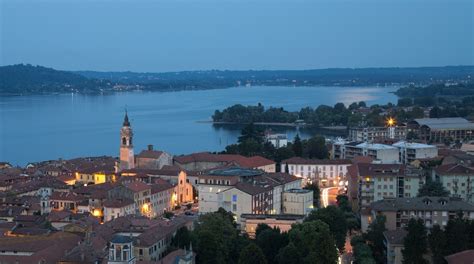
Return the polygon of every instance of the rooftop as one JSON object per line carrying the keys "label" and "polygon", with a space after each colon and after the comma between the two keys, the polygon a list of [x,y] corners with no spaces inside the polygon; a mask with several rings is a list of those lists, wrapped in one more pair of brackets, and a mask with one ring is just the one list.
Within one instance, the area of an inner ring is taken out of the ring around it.
{"label": "rooftop", "polygon": [[259,176],[265,173],[260,170],[250,169],[239,167],[226,167],[228,168],[216,169],[210,170],[207,174],[207,175],[216,176],[229,176],[248,177]]}
{"label": "rooftop", "polygon": [[474,204],[472,204],[457,198],[439,197],[418,197],[414,198],[402,198],[386,199],[378,201],[372,203],[370,207],[375,211],[391,211],[414,210],[423,210],[446,211],[474,211]]}
{"label": "rooftop", "polygon": [[397,148],[393,146],[383,144],[373,143],[369,143],[366,142],[356,145],[356,147],[363,148],[372,149],[381,150],[394,149],[396,150]]}
{"label": "rooftop", "polygon": [[271,160],[259,156],[245,157],[241,155],[225,154],[213,154],[206,152],[202,152],[198,153],[195,153],[187,155],[173,157],[175,161],[181,164],[186,164],[196,162],[208,162],[231,163],[236,163],[241,167],[250,168],[254,168],[269,165],[275,164],[275,162]]}
{"label": "rooftop", "polygon": [[393,144],[392,146],[399,147],[410,148],[414,149],[429,148],[437,148],[436,146],[432,145],[418,143],[402,141],[400,141],[398,142]]}
{"label": "rooftop", "polygon": [[283,192],[296,193],[308,193],[313,191],[306,189],[290,189]]}
{"label": "rooftop", "polygon": [[349,165],[353,163],[349,160],[345,159],[332,159],[334,160],[326,159],[307,159],[299,157],[293,157],[289,159],[287,159],[282,161],[281,164],[301,164],[322,165],[340,165],[345,164]]}
{"label": "rooftop", "polygon": [[415,119],[411,122],[414,122],[421,126],[426,126],[430,128],[431,129],[470,129],[474,130],[474,123],[469,122],[468,120],[463,118],[457,117],[452,117],[448,118],[431,118]]}

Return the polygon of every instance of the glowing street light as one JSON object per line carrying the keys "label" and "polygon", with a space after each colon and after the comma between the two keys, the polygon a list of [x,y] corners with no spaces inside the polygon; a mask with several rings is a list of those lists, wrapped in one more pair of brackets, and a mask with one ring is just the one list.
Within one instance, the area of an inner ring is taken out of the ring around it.
{"label": "glowing street light", "polygon": [[396,120],[394,118],[390,117],[389,117],[386,122],[387,122],[387,126],[392,127],[396,124]]}

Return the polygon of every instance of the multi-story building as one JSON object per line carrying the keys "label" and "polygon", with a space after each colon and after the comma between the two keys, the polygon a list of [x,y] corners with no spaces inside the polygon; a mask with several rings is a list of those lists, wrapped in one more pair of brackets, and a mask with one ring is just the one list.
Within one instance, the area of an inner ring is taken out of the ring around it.
{"label": "multi-story building", "polygon": [[406,126],[401,126],[387,127],[353,127],[349,128],[349,132],[348,139],[352,141],[361,142],[373,142],[382,140],[387,139],[404,140],[406,137]]}
{"label": "multi-story building", "polygon": [[134,201],[130,199],[124,198],[116,198],[118,199],[109,200],[105,201],[103,205],[104,211],[103,215],[104,217],[104,222],[107,222],[119,217],[136,214],[137,210],[136,205]]}
{"label": "multi-story building", "polygon": [[54,210],[69,210],[75,212],[78,210],[78,206],[80,202],[87,200],[86,198],[73,192],[53,192],[50,198],[50,207]]}
{"label": "multi-story building", "polygon": [[469,202],[474,203],[474,169],[460,164],[447,164],[441,165],[435,169],[435,179],[441,182],[444,187],[449,191],[452,197],[458,197],[464,200]]}
{"label": "multi-story building", "polygon": [[285,171],[288,165],[288,173],[301,177],[303,177],[312,181],[319,182],[323,186],[331,186],[338,185],[340,180],[346,179],[347,173],[347,167],[353,163],[349,160],[341,159],[331,160],[309,159],[302,158],[298,157],[294,157],[289,159],[283,160],[281,163],[281,171]]}
{"label": "multi-story building", "polygon": [[438,150],[436,146],[432,145],[423,144],[417,143],[413,143],[402,141],[396,142],[392,146],[399,148],[399,162],[403,164],[408,164],[416,160],[425,159],[429,159],[434,158],[438,156]]}
{"label": "multi-story building", "polygon": [[302,179],[285,173],[266,173],[260,170],[255,170],[232,167],[230,168],[218,169],[212,170],[207,173],[200,176],[198,189],[199,197],[199,212],[204,213],[217,211],[219,207],[223,208],[234,213],[239,220],[241,214],[280,214],[282,211],[282,196],[284,191],[301,188],[302,184]]}
{"label": "multi-story building", "polygon": [[238,166],[243,168],[252,169],[258,169],[267,172],[271,173],[276,171],[276,163],[260,156],[246,157],[240,155],[224,154],[213,154],[205,152],[195,153],[189,155],[177,156],[174,157],[174,164],[178,166],[183,169],[190,171],[202,171],[216,168],[226,166]]}
{"label": "multi-story building", "polygon": [[411,131],[418,135],[418,139],[428,142],[444,143],[446,140],[451,141],[459,140],[462,141],[469,140],[474,138],[474,123],[470,122],[464,118],[456,117],[452,117],[448,118],[431,118],[415,119],[407,123],[408,131]]}
{"label": "multi-story building", "polygon": [[314,208],[313,203],[313,191],[305,189],[291,189],[283,192],[283,206],[282,210],[284,214],[305,215],[309,214]]}
{"label": "multi-story building", "polygon": [[359,156],[366,156],[370,157],[379,162],[388,164],[393,163],[399,163],[399,153],[398,148],[393,146],[382,144],[371,143],[363,142],[353,142],[337,141],[333,143],[332,156],[333,159],[352,159]]}
{"label": "multi-story building", "polygon": [[126,198],[133,200],[135,204],[137,209],[142,215],[149,216],[151,209],[151,186],[143,182],[139,181],[130,181],[132,182],[127,182],[117,186],[114,188],[108,191],[108,199]]}
{"label": "multi-story building", "polygon": [[378,215],[382,215],[386,217],[385,227],[389,230],[396,230],[405,228],[411,218],[423,219],[426,227],[430,228],[436,224],[444,228],[449,220],[453,219],[462,213],[463,217],[473,220],[474,218],[474,204],[462,200],[458,198],[434,197],[417,197],[415,198],[400,198],[386,199],[374,202],[370,205],[371,211],[371,218],[374,219]]}
{"label": "multi-story building", "polygon": [[151,191],[149,216],[154,217],[162,215],[166,211],[171,211],[174,207],[178,205],[177,201],[177,197],[176,190],[177,186],[175,186],[162,179],[156,179],[154,184],[151,185]]}
{"label": "multi-story building", "polygon": [[[357,166],[357,182],[351,181],[348,184],[358,184],[358,201],[359,209],[368,209],[371,203],[387,198],[416,197],[420,186],[424,184],[425,180],[421,170],[409,166],[398,164],[382,164],[360,163]],[[351,189],[352,185],[348,187]]]}

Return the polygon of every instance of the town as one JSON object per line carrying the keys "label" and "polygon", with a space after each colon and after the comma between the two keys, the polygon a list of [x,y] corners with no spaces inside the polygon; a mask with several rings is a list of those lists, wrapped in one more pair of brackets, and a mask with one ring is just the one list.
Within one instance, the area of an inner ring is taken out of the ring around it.
{"label": "town", "polygon": [[[55,160],[31,163],[23,167],[15,167],[6,162],[0,162],[0,263],[268,263],[296,263],[320,261],[324,263],[460,263],[464,259],[474,259],[474,124],[463,118],[421,118],[398,124],[393,118],[388,118],[384,127],[350,127],[348,138],[326,141],[327,159],[308,158],[295,151],[295,156],[277,162],[257,155],[251,156],[205,152],[176,156],[151,146],[135,155],[133,127],[126,111],[120,132],[119,157],[84,157],[67,160]],[[267,133],[263,137],[265,142],[278,148],[293,144],[283,135]],[[407,140],[408,133],[417,140]]]}

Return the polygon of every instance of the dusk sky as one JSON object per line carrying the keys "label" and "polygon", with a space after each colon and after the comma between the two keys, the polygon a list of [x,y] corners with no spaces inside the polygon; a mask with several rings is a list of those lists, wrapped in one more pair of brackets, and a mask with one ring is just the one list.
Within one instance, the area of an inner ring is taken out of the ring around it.
{"label": "dusk sky", "polygon": [[23,63],[37,64],[63,70],[144,71],[150,72],[219,69],[243,70],[250,69],[310,69],[340,67],[440,66],[449,65],[474,65],[474,0],[378,0],[326,1],[257,0],[253,1],[219,0],[104,1],[72,0],[43,1],[39,0],[0,0],[0,65]]}

